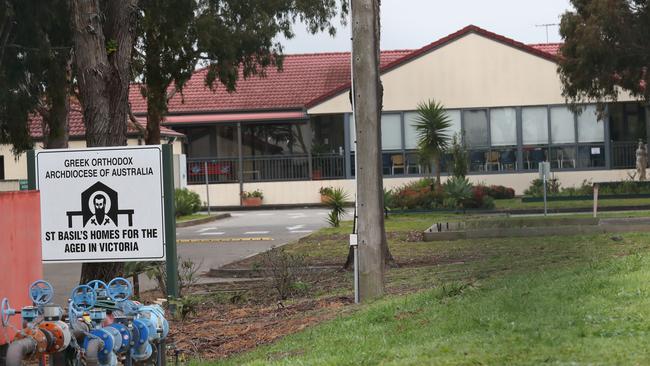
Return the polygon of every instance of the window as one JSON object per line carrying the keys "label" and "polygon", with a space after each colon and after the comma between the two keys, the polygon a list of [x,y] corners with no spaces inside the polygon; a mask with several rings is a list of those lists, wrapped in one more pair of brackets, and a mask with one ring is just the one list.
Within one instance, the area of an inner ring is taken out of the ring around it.
{"label": "window", "polygon": [[382,114],[381,119],[381,132],[382,150],[392,150],[401,149],[402,147],[401,131],[400,116],[399,114]]}
{"label": "window", "polygon": [[1,156],[0,154],[0,180],[4,180],[5,178],[4,160],[4,156]]}
{"label": "window", "polygon": [[464,133],[465,141],[468,147],[484,147],[488,146],[488,137],[487,114],[485,110],[469,110],[464,112]]}
{"label": "window", "polygon": [[197,128],[191,128],[187,130],[188,150],[188,157],[193,158],[212,158],[216,156],[216,146],[215,142],[216,140],[214,127],[201,127]]}
{"label": "window", "polygon": [[584,168],[605,167],[605,152],[604,145],[600,144],[591,144],[589,145],[581,145],[578,150],[579,164],[579,168]]}
{"label": "window", "polygon": [[513,108],[497,108],[490,110],[490,121],[491,143],[492,146],[513,146],[517,144],[516,123],[516,110]]}
{"label": "window", "polygon": [[574,114],[566,107],[551,107],[551,140],[553,144],[575,143],[575,125]]}
{"label": "window", "polygon": [[[400,114],[382,114],[381,120],[382,150],[393,150],[402,148],[401,137]],[[351,151],[355,151],[356,131],[356,125],[352,114],[350,117],[350,137]]]}
{"label": "window", "polygon": [[548,132],[547,107],[529,107],[522,109],[522,129],[523,145],[548,144]]}
{"label": "window", "polygon": [[576,168],[576,152],[575,145],[570,146],[564,146],[552,147],[551,152],[550,162],[553,169],[561,169]]}
{"label": "window", "polygon": [[579,142],[604,142],[604,123],[597,120],[596,111],[594,104],[586,107],[578,117],[578,134]]}
{"label": "window", "polygon": [[[405,126],[405,149],[417,149],[418,137],[418,133],[416,128],[418,113],[416,112],[404,112]],[[450,123],[450,127],[445,131],[450,141],[453,136],[461,132],[461,116],[459,110],[447,110],[446,113]]]}

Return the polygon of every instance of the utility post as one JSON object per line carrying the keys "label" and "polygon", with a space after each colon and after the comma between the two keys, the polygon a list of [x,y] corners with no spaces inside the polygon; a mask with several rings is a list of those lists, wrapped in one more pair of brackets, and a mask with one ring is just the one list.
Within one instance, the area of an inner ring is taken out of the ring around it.
{"label": "utility post", "polygon": [[365,301],[384,295],[384,251],[387,247],[384,226],[384,216],[381,147],[381,112],[382,90],[379,74],[379,55],[380,23],[379,25],[380,0],[351,0],[352,26],[352,76],[354,113],[357,142],[357,160],[356,169],[358,218],[358,241],[359,291],[360,301]]}

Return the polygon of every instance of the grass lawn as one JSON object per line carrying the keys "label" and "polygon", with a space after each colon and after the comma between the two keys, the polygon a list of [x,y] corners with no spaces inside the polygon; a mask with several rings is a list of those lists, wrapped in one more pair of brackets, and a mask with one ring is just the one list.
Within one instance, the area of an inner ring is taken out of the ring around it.
{"label": "grass lawn", "polygon": [[206,214],[196,213],[190,215],[180,216],[176,218],[176,222],[183,222],[198,219],[204,218],[210,216]]}
{"label": "grass lawn", "polygon": [[[308,293],[284,302],[288,310],[277,309],[271,286],[257,286],[257,292],[251,293],[249,302],[259,302],[264,314],[248,321],[223,315],[221,310],[209,317],[229,320],[230,329],[194,347],[222,349],[224,355],[235,355],[225,359],[194,363],[203,365],[268,364],[330,365],[427,364],[650,364],[650,346],[646,346],[650,327],[650,263],[650,233],[626,233],[615,237],[607,234],[424,242],[416,234],[434,222],[467,219],[461,215],[432,213],[428,214],[394,214],[386,221],[390,250],[399,266],[386,272],[387,297],[370,304],[301,310],[301,304],[317,301],[335,301],[352,296],[352,273],[343,271],[331,271],[320,275],[311,283]],[[285,251],[303,256],[306,265],[341,266],[348,252],[347,237],[352,223],[346,222],[339,228],[323,229],[300,241],[283,246]],[[241,339],[249,340],[248,353],[227,352]],[[322,324],[292,327],[300,319],[324,319]],[[238,264],[241,268],[250,268],[259,264],[255,256]],[[255,308],[245,305],[227,314],[251,313]],[[608,215],[649,216],[649,212],[608,213]],[[279,339],[265,334],[289,335],[270,345],[255,347]],[[204,319],[194,319],[190,324],[203,324]],[[208,304],[205,311],[211,311],[213,304]]]}
{"label": "grass lawn", "polygon": [[449,284],[414,294],[391,297],[360,308],[354,313],[292,335],[273,345],[257,349],[251,353],[211,364],[217,365],[244,364],[256,365],[279,364],[318,365],[357,365],[486,364],[494,365],[511,364],[650,364],[650,350],[647,341],[650,329],[650,255],[638,254],[559,268],[540,269],[470,284]]}

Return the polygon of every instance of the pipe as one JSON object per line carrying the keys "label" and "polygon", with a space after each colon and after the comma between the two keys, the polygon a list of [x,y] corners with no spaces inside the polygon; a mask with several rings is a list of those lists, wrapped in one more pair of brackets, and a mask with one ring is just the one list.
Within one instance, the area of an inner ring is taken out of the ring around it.
{"label": "pipe", "polygon": [[6,360],[6,366],[21,366],[24,359],[29,355],[35,352],[37,347],[37,342],[33,338],[29,337],[27,338],[19,339],[9,344],[7,351]]}
{"label": "pipe", "polygon": [[103,349],[104,343],[100,339],[94,338],[89,340],[88,345],[86,349],[86,366],[100,366],[99,359],[99,352],[102,347]]}

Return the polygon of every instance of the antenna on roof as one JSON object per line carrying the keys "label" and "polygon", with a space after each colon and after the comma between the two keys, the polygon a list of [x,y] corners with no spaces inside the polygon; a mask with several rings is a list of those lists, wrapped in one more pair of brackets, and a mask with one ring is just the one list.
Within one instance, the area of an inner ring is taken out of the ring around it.
{"label": "antenna on roof", "polygon": [[559,23],[548,23],[544,24],[538,24],[534,26],[539,27],[545,27],[546,33],[546,43],[549,43],[549,27],[555,26],[559,26]]}

